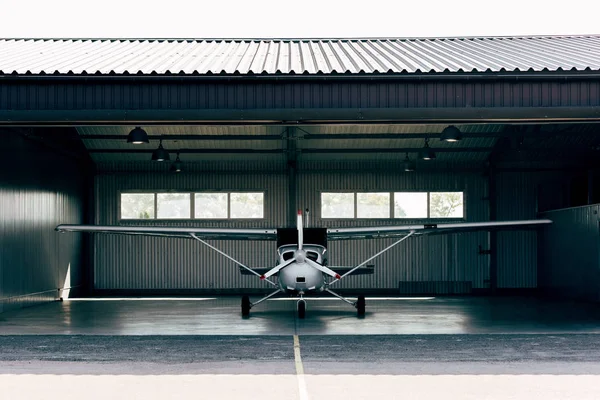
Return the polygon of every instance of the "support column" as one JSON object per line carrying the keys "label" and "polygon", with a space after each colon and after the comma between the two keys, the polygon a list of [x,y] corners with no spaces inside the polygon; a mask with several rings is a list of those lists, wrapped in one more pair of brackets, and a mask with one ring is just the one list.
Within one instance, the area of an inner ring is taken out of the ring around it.
{"label": "support column", "polygon": [[297,219],[297,184],[298,186],[297,177],[297,158],[298,153],[297,144],[297,129],[294,127],[289,127],[284,135],[285,139],[285,146],[287,162],[288,190],[288,213],[287,224],[290,228],[295,227]]}

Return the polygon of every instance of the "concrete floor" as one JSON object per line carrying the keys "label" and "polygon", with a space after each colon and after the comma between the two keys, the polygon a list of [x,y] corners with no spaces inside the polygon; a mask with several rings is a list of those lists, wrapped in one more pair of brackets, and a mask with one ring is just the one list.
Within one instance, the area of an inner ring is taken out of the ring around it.
{"label": "concrete floor", "polygon": [[536,333],[600,333],[600,306],[593,304],[539,300],[534,298],[517,297],[367,298],[367,315],[358,319],[354,308],[334,299],[308,299],[307,318],[301,320],[296,317],[295,302],[283,299],[268,301],[253,308],[249,318],[240,317],[240,300],[237,296],[199,299],[74,299],[0,314],[0,335],[45,334],[94,335],[320,335],[443,334]]}
{"label": "concrete floor", "polygon": [[208,299],[71,300],[0,314],[0,399],[18,400],[59,395],[62,400],[79,399],[82,395],[90,399],[162,399],[199,398],[222,399],[288,399],[311,400],[394,398],[421,399],[512,399],[517,400],[600,399],[600,305],[543,301],[531,298],[469,298],[379,299],[367,300],[367,316],[360,320],[350,306],[334,300],[309,300],[307,319],[296,319],[295,302],[283,300],[270,301],[253,309],[250,319],[240,318],[239,298],[221,297]]}

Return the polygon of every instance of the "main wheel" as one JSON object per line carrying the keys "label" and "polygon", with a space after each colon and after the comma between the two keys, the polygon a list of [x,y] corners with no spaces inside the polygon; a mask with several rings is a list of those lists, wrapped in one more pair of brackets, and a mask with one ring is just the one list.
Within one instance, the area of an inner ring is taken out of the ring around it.
{"label": "main wheel", "polygon": [[301,299],[301,300],[298,301],[297,306],[298,316],[300,319],[304,319],[305,318],[306,310],[306,301]]}
{"label": "main wheel", "polygon": [[360,317],[365,315],[366,302],[365,297],[365,296],[360,295],[362,296],[358,296],[357,302],[356,305],[357,311],[357,315]]}
{"label": "main wheel", "polygon": [[242,316],[249,316],[250,312],[251,305],[250,301],[249,296],[245,295],[242,297],[241,308],[242,312]]}

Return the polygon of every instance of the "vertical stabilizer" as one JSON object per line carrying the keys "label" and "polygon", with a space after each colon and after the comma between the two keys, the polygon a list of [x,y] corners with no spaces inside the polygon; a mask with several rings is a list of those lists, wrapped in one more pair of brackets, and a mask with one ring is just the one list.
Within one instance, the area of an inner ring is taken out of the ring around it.
{"label": "vertical stabilizer", "polygon": [[298,240],[298,249],[302,251],[303,243],[303,229],[302,214],[302,210],[298,210],[297,219]]}

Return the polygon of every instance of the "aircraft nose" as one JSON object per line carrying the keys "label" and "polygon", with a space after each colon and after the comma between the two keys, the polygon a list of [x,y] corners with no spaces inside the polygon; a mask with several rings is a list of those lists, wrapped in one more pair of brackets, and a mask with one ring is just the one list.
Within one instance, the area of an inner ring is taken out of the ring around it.
{"label": "aircraft nose", "polygon": [[295,253],[295,259],[297,263],[304,263],[306,258],[306,252],[303,250],[297,250]]}

